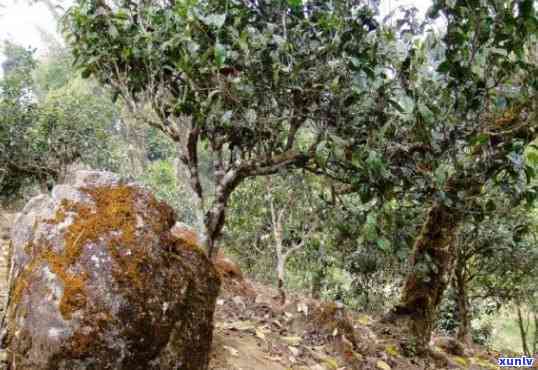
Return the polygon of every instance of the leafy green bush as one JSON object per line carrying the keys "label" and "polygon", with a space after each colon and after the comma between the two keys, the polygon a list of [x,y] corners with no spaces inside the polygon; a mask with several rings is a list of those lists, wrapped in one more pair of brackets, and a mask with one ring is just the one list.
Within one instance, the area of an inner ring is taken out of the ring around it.
{"label": "leafy green bush", "polygon": [[186,223],[193,225],[195,224],[195,212],[188,186],[178,180],[173,162],[170,160],[157,160],[150,163],[145,172],[140,180],[152,190],[158,199],[163,200],[175,209],[178,215],[178,219]]}
{"label": "leafy green bush", "polygon": [[473,326],[471,328],[471,335],[473,342],[481,345],[485,345],[489,343],[491,339],[493,331],[493,324],[489,321],[483,321],[478,328]]}

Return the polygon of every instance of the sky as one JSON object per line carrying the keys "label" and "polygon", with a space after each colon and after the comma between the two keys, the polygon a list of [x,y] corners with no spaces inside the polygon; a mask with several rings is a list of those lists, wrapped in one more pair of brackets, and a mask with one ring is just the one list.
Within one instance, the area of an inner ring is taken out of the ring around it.
{"label": "sky", "polygon": [[27,0],[0,0],[0,30],[0,41],[8,39],[12,40],[24,46],[30,46],[38,48],[43,48],[43,43],[39,29],[42,29],[50,33],[56,33],[56,27],[54,18],[46,6],[39,2],[33,5]]}
{"label": "sky", "polygon": [[[40,29],[50,33],[58,35],[54,18],[46,6],[42,3],[38,2],[30,6],[30,0],[0,0],[0,44],[4,39],[9,39],[24,46],[36,48],[39,54],[45,52],[45,44],[42,39]],[[387,14],[390,10],[402,5],[415,5],[423,15],[431,3],[431,0],[381,0],[381,14]],[[4,58],[0,52],[0,64]]]}

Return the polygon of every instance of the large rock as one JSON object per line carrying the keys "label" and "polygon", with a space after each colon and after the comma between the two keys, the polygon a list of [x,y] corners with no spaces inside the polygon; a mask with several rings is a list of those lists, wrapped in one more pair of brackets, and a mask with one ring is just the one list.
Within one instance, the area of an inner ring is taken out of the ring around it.
{"label": "large rock", "polygon": [[[242,272],[238,264],[230,258],[226,257],[222,250],[219,250],[213,261],[215,267],[221,279],[223,291],[224,294],[230,293],[234,295],[239,295],[254,299],[256,296],[256,292],[250,284],[244,277]],[[178,222],[171,228],[171,234],[176,238],[183,241],[183,242],[199,248],[202,242],[200,237],[194,228],[183,223]]]}
{"label": "large rock", "polygon": [[13,254],[10,275],[10,300],[6,319],[7,329],[8,362],[11,370],[70,369],[175,369],[194,370],[207,369],[213,329],[213,314],[220,283],[216,270],[201,250],[194,245],[173,237],[170,231],[176,220],[171,207],[157,201],[148,191],[134,184],[124,182],[110,172],[80,171],[75,174],[72,184],[56,186],[51,196],[41,195],[31,200],[16,221],[12,232]]}

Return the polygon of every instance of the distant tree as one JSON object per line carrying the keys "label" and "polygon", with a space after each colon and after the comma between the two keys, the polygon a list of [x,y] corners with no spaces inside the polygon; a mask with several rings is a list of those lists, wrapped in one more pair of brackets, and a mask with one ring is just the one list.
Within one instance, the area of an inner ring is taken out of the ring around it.
{"label": "distant tree", "polygon": [[37,119],[37,109],[32,92],[32,73],[36,66],[33,50],[25,49],[6,40],[3,47],[3,51],[6,59],[2,65],[3,76],[0,82],[0,193],[4,196],[10,196],[16,192],[27,182],[33,180],[43,183],[49,178],[58,175],[55,170],[44,166],[38,154],[28,150],[28,143],[26,139],[33,124]]}
{"label": "distant tree", "polygon": [[535,275],[535,267],[538,262],[538,250],[534,242],[533,230],[535,221],[529,215],[529,210],[525,206],[513,207],[513,201],[505,195],[494,192],[484,199],[484,207],[475,209],[472,215],[475,220],[468,220],[462,227],[455,242],[457,254],[452,282],[454,290],[457,315],[457,336],[459,340],[467,343],[471,341],[471,323],[473,311],[479,314],[483,313],[481,306],[485,303],[490,302],[495,303],[497,308],[519,299],[523,296],[530,279]]}
{"label": "distant tree", "polygon": [[47,191],[47,187],[58,181],[63,181],[68,167],[76,161],[82,161],[94,167],[109,167],[109,157],[106,147],[114,130],[115,108],[103,90],[74,76],[65,53],[53,53],[43,62],[39,63],[34,59],[32,51],[8,42],[3,49],[7,57],[3,66],[4,74],[0,82],[0,191],[3,196],[15,196],[23,186],[39,183],[43,191]]}
{"label": "distant tree", "polygon": [[286,267],[289,257],[303,249],[320,229],[320,221],[315,209],[314,194],[302,177],[297,176],[293,178],[285,178],[273,185],[274,179],[268,179],[266,186],[266,196],[270,212],[270,222],[276,259],[276,273],[281,305],[286,303],[286,295],[284,287],[286,276]]}

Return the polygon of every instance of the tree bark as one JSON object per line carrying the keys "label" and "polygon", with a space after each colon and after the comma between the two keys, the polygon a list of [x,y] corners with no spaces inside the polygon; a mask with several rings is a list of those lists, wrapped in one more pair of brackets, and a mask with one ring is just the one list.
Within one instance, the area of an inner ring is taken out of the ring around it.
{"label": "tree bark", "polygon": [[455,269],[453,281],[457,296],[457,300],[459,320],[459,324],[457,334],[457,339],[462,342],[467,344],[471,344],[470,329],[470,320],[469,305],[467,293],[466,278],[464,268],[464,261],[458,261]]}
{"label": "tree bark", "polygon": [[279,277],[278,280],[279,299],[279,301],[280,305],[284,305],[286,302],[286,293],[284,289],[284,279],[283,277]]}
{"label": "tree bark", "polygon": [[536,313],[536,311],[533,312],[534,320],[534,340],[532,344],[532,353],[536,353],[537,348],[538,344],[538,316]]}
{"label": "tree bark", "polygon": [[208,256],[212,259],[216,258],[218,250],[216,242],[221,235],[224,225],[227,205],[230,197],[233,191],[241,182],[245,177],[238,169],[230,169],[221,177],[216,187],[215,194],[215,198],[210,208],[206,213],[204,221],[205,227],[206,246],[208,252]]}
{"label": "tree bark", "polygon": [[518,321],[518,325],[520,330],[520,336],[521,338],[523,351],[526,356],[530,356],[530,353],[527,341],[527,332],[525,329],[523,316],[521,310],[521,306],[519,302],[516,302],[517,308]]}
{"label": "tree bark", "polygon": [[429,343],[436,316],[437,310],[448,282],[448,275],[453,266],[455,253],[453,240],[462,217],[460,213],[440,202],[436,202],[431,208],[421,232],[415,242],[414,251],[410,261],[413,270],[408,274],[402,293],[400,302],[389,315],[394,318],[405,316],[410,318],[409,328],[416,341],[417,350],[421,352],[425,351]]}
{"label": "tree bark", "polygon": [[271,220],[273,232],[273,236],[275,243],[276,259],[277,257],[276,266],[277,280],[279,295],[279,300],[281,305],[284,305],[286,301],[286,294],[284,289],[286,256],[283,250],[283,227],[282,220],[284,213],[284,209],[282,209],[278,212],[275,210],[274,201],[272,197],[270,186],[272,185],[268,181],[268,191],[270,195],[270,202]]}
{"label": "tree bark", "polygon": [[408,318],[408,325],[409,333],[415,341],[417,352],[426,353],[434,326],[438,308],[449,281],[457,253],[455,237],[459,227],[465,216],[464,208],[467,203],[481,192],[482,184],[481,179],[466,175],[466,173],[456,173],[449,177],[443,188],[445,195],[456,194],[459,190],[464,192],[464,198],[451,199],[454,205],[449,206],[446,201],[436,200],[429,211],[420,233],[415,242],[409,265],[412,269],[407,276],[399,302],[384,319],[391,321],[401,318]]}
{"label": "tree bark", "polygon": [[319,254],[319,258],[320,264],[319,268],[315,271],[313,277],[312,282],[311,295],[313,299],[320,299],[321,292],[326,275],[326,270],[325,253],[324,249],[322,245],[320,245],[318,250]]}

